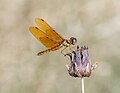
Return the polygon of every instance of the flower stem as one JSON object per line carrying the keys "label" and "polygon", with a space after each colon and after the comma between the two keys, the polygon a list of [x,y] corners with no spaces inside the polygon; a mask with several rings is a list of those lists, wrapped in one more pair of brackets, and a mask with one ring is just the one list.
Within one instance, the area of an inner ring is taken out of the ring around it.
{"label": "flower stem", "polygon": [[84,78],[81,78],[82,89],[82,93],[86,93],[84,91]]}

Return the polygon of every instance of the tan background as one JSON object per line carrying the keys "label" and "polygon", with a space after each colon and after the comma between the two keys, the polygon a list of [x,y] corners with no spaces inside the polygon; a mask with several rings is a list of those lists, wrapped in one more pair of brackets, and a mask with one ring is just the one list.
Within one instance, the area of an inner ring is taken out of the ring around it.
{"label": "tan background", "polygon": [[89,46],[89,51],[92,62],[98,61],[100,62],[97,68],[94,72],[90,78],[85,78],[85,93],[120,93],[120,33],[120,0],[0,0],[0,93],[81,93],[80,79],[70,77],[67,72],[65,65],[70,62],[58,51],[47,54],[40,57],[36,56],[36,53],[42,50],[46,49],[29,31],[28,29],[30,25],[36,25],[34,21],[35,18],[38,17],[42,18],[46,21],[60,34],[65,38],[68,38],[72,36],[77,37],[79,45],[85,45]]}

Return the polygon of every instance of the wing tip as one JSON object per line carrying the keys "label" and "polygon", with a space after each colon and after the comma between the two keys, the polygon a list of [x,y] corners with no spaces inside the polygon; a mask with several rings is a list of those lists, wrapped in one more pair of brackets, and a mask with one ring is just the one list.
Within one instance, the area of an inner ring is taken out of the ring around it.
{"label": "wing tip", "polygon": [[31,31],[34,29],[41,30],[39,28],[34,26],[30,26],[29,29]]}
{"label": "wing tip", "polygon": [[35,18],[35,22],[41,21],[45,21],[41,18]]}
{"label": "wing tip", "polygon": [[30,32],[32,30],[34,26],[30,26],[29,29]]}
{"label": "wing tip", "polygon": [[41,19],[39,18],[35,18],[35,22]]}

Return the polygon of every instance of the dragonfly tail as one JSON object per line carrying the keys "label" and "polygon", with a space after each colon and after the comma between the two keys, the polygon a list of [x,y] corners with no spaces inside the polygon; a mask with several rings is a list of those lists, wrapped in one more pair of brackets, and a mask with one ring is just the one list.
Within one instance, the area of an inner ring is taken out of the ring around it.
{"label": "dragonfly tail", "polygon": [[39,52],[37,55],[40,56],[44,54],[46,54],[52,51],[59,50],[57,49],[62,48],[60,46],[57,46],[52,48]]}

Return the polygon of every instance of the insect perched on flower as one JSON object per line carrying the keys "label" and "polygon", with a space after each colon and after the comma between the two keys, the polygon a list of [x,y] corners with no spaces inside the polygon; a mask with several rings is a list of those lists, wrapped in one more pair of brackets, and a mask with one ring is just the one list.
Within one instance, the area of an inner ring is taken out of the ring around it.
{"label": "insect perched on flower", "polygon": [[79,47],[78,45],[77,48],[77,49],[73,51],[71,52],[73,53],[69,53],[64,56],[69,56],[71,62],[70,65],[66,65],[67,68],[70,75],[70,76],[77,77],[82,77],[80,78],[85,77],[89,77],[94,69],[97,67],[97,63],[94,63],[92,66],[91,64],[88,52],[88,47],[84,46],[80,48]]}
{"label": "insect perched on flower", "polygon": [[38,53],[37,55],[39,56],[50,52],[53,51],[55,51],[61,48],[62,48],[64,49],[60,52],[63,54],[64,54],[63,51],[70,48],[70,46],[75,45],[77,41],[77,39],[73,37],[69,38],[70,39],[65,39],[61,36],[51,27],[42,19],[38,18],[36,18],[35,21],[38,26],[39,27],[34,26],[30,26],[29,31],[30,29],[30,31],[43,45],[47,47],[47,49]]}

